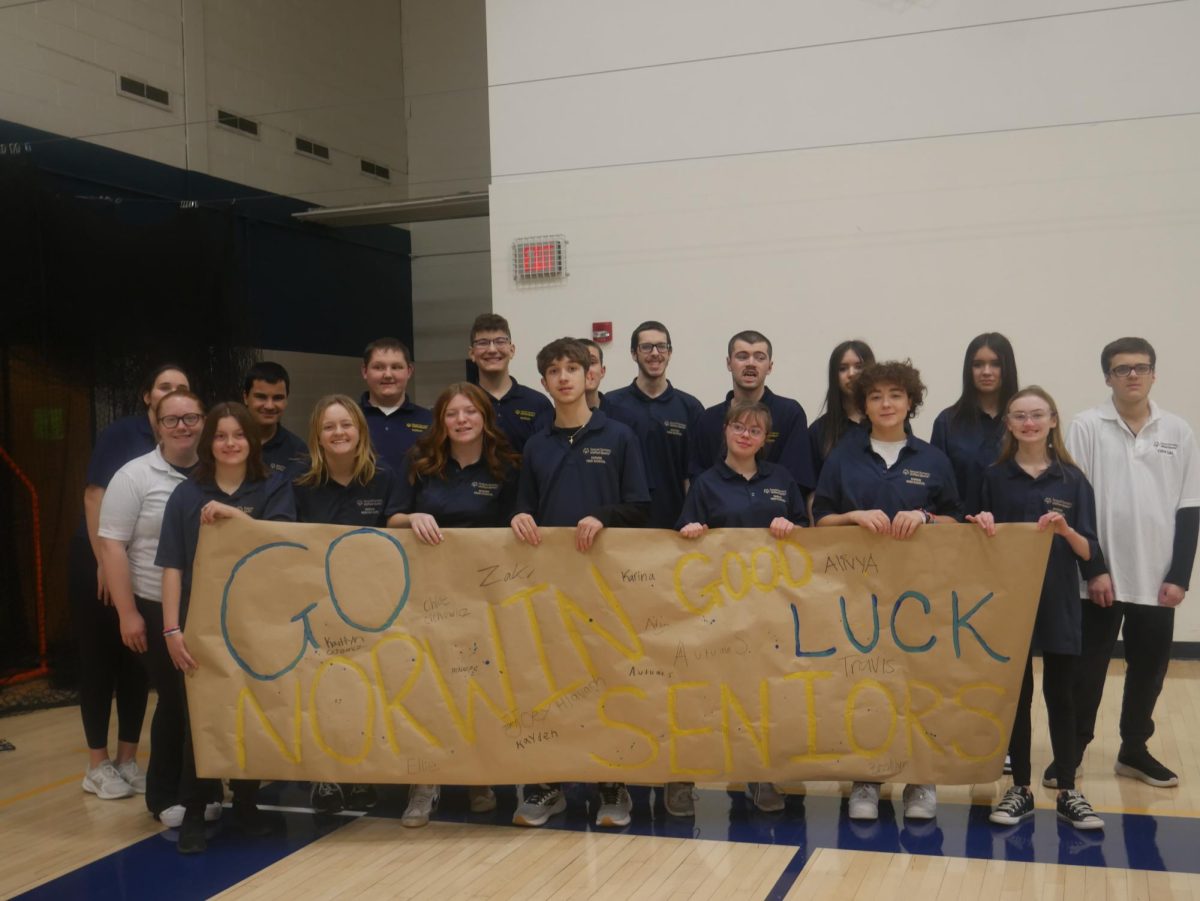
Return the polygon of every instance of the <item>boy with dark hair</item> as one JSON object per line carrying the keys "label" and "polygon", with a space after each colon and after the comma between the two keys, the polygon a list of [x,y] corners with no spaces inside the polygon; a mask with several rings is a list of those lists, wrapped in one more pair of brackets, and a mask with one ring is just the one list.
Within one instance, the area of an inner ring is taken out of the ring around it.
{"label": "boy with dark hair", "polygon": [[393,337],[383,337],[372,342],[364,348],[362,374],[367,387],[360,398],[360,405],[366,418],[374,449],[378,457],[397,473],[401,471],[403,460],[409,449],[432,423],[431,411],[414,403],[407,395],[407,386],[415,370],[410,349],[401,341]]}
{"label": "boy with dark hair", "polygon": [[733,387],[722,403],[705,409],[692,433],[689,475],[693,478],[709,468],[719,459],[726,411],[733,401],[760,402],[767,406],[772,416],[772,431],[767,437],[765,460],[783,465],[792,475],[804,493],[811,492],[815,485],[808,435],[807,418],[802,406],[795,400],[774,394],[764,383],[773,367],[773,348],[769,339],[759,331],[745,330],[732,336],[728,343],[727,367],[732,376]]}
{"label": "boy with dark hair", "polygon": [[477,315],[471,329],[467,356],[477,367],[479,374],[479,384],[493,400],[499,426],[519,454],[530,436],[543,429],[553,416],[553,406],[542,393],[519,384],[509,373],[510,364],[516,352],[508,322],[504,317],[494,313]]}
{"label": "boy with dark hair", "polygon": [[[1192,430],[1183,419],[1158,407],[1148,396],[1156,380],[1156,352],[1144,338],[1126,337],[1109,343],[1101,352],[1101,367],[1112,396],[1102,404],[1076,416],[1067,435],[1067,448],[1094,487],[1101,558],[1084,568],[1082,650],[1074,676],[1078,758],[1094,736],[1096,714],[1104,690],[1109,661],[1123,626],[1126,668],[1120,722],[1121,743],[1114,772],[1159,787],[1177,786],[1179,776],[1152,756],[1146,744],[1154,732],[1153,712],[1167,672],[1173,639],[1174,613],[1188,589],[1200,528],[1200,456]],[[1051,788],[1058,784],[1052,766],[1042,781]]]}
{"label": "boy with dark hair", "polygon": [[303,440],[280,424],[281,418],[287,407],[290,390],[290,378],[286,369],[276,362],[264,361],[255,364],[248,370],[243,382],[243,401],[259,429],[263,460],[271,471],[284,473],[289,481],[308,470],[309,463],[307,446]]}
{"label": "boy with dark hair", "polygon": [[[639,442],[630,428],[587,406],[586,372],[591,362],[587,347],[575,338],[560,338],[545,346],[537,356],[538,370],[554,404],[554,419],[526,442],[518,486],[516,511],[510,525],[520,540],[535,546],[541,543],[540,526],[574,527],[578,551],[588,552],[602,528],[609,526],[634,527],[644,525],[650,499],[644,478]],[[513,820],[516,825],[540,826],[567,807],[561,785],[542,784],[525,787]],[[622,783],[601,783],[597,826],[623,826],[629,824],[632,801]]]}
{"label": "boy with dark hair", "polygon": [[673,529],[681,511],[688,486],[690,434],[697,428],[704,413],[703,405],[693,396],[675,388],[666,377],[673,349],[670,332],[661,322],[650,320],[639,324],[631,334],[630,353],[638,372],[629,385],[610,392],[606,398],[613,407],[626,407],[645,417],[651,424],[656,453],[647,455],[648,476],[654,487],[649,523],[650,527]]}

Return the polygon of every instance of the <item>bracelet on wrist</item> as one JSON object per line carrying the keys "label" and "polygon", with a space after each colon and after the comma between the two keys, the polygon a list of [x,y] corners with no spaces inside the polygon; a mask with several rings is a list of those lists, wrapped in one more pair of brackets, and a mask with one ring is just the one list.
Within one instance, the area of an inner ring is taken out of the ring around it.
{"label": "bracelet on wrist", "polygon": [[173,627],[175,628],[165,629],[162,633],[164,637],[168,637],[175,634],[181,634],[182,629],[178,627]]}

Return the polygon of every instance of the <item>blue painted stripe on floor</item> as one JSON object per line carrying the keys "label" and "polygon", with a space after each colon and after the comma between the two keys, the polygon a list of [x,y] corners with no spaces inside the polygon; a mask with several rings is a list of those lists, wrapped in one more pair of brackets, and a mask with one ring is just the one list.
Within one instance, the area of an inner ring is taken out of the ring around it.
{"label": "blue painted stripe on floor", "polygon": [[807,861],[807,850],[802,848],[797,850],[772,888],[766,896],[765,901],[782,901],[791,889]]}
{"label": "blue painted stripe on floor", "polygon": [[274,834],[261,838],[249,838],[218,822],[209,828],[209,850],[199,855],[181,855],[176,850],[177,830],[166,830],[41,885],[17,897],[50,901],[66,898],[104,901],[108,899],[167,898],[177,901],[208,898],[226,889],[353,820],[345,817],[315,817],[311,815],[267,811],[263,814],[276,828]]}

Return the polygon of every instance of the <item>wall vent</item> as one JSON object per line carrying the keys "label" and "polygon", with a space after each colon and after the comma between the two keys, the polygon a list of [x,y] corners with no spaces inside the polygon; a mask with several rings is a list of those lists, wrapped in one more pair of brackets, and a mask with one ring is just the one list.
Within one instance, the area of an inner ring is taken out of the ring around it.
{"label": "wall vent", "polygon": [[302,137],[295,137],[295,148],[297,153],[318,159],[325,162],[330,162],[330,149],[326,146]]}
{"label": "wall vent", "polygon": [[390,181],[390,168],[364,159],[360,161],[361,171],[365,174],[384,181]]}
{"label": "wall vent", "polygon": [[162,88],[156,87],[133,77],[121,75],[118,82],[118,93],[131,98],[148,102],[166,108],[170,108],[170,95],[168,91]]}
{"label": "wall vent", "polygon": [[218,125],[246,134],[257,137],[259,133],[259,124],[255,121],[224,110],[217,109],[217,119]]}

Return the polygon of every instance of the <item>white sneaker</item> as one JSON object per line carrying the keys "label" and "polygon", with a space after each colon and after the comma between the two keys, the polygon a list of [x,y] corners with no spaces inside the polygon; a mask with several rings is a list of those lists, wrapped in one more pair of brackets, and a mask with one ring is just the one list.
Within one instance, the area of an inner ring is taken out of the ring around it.
{"label": "white sneaker", "polygon": [[137,763],[136,759],[132,758],[126,762],[116,766],[117,771],[122,778],[133,788],[136,793],[145,794],[146,790],[146,776]]}
{"label": "white sneaker", "polygon": [[902,795],[904,814],[905,819],[933,819],[936,815],[937,805],[936,786],[924,784],[910,784],[905,787]]}
{"label": "white sneaker", "polygon": [[434,809],[436,809],[440,796],[440,786],[416,784],[411,786],[408,805],[400,820],[402,826],[413,828],[426,826]]}
{"label": "white sneaker", "polygon": [[756,807],[763,812],[779,812],[785,808],[785,799],[773,783],[765,782],[747,783],[747,791]]}
{"label": "white sneaker", "polygon": [[855,782],[850,793],[848,807],[849,818],[857,820],[878,820],[879,783]]}
{"label": "white sneaker", "polygon": [[598,787],[600,795],[600,805],[597,811],[596,826],[621,827],[628,825],[631,820],[632,800],[626,787],[623,783],[600,783]]}
{"label": "white sneaker", "polygon": [[[164,809],[157,814],[156,818],[166,827],[176,829],[180,828],[186,811],[184,805],[176,804]],[[215,822],[220,819],[223,807],[220,802],[210,802],[205,806],[204,817],[205,822]]]}
{"label": "white sneaker", "polygon": [[96,766],[87,770],[82,781],[82,790],[95,794],[99,799],[108,800],[130,797],[135,794],[134,788],[125,781],[110,760],[106,760]]}

